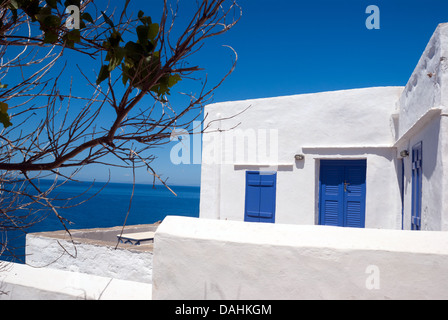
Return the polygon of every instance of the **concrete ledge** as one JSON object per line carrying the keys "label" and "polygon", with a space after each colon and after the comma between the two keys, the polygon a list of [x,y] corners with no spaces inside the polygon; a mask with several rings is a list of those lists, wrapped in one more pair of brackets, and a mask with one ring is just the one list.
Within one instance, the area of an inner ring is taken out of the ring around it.
{"label": "concrete ledge", "polygon": [[47,268],[35,268],[22,264],[8,264],[5,270],[0,271],[0,291],[6,294],[0,294],[0,300],[76,300],[80,299],[97,300],[151,300],[152,289],[150,284],[124,280],[109,278],[86,274],[59,270]]}
{"label": "concrete ledge", "polygon": [[153,299],[390,299],[448,299],[448,232],[441,232],[359,229],[318,226],[263,224],[178,217],[167,217],[156,232],[155,238],[153,276]]}

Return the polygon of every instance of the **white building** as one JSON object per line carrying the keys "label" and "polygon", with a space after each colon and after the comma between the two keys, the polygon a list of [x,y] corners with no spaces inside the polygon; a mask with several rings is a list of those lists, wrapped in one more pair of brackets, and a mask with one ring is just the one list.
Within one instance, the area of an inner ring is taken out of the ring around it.
{"label": "white building", "polygon": [[299,224],[321,224],[354,227],[398,229],[448,230],[448,163],[448,54],[448,24],[441,24],[437,28],[410,79],[406,87],[380,87],[220,103],[207,106],[203,139],[200,218],[205,218]]}

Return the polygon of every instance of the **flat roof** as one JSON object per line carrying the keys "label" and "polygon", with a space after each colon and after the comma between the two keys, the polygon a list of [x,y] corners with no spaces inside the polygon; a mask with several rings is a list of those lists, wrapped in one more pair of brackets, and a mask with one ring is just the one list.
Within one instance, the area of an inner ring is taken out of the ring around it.
{"label": "flat roof", "polygon": [[141,241],[139,245],[136,245],[128,243],[121,243],[117,237],[123,231],[123,235],[138,234],[149,232],[155,232],[160,224],[160,222],[158,222],[154,224],[131,225],[127,226],[123,229],[123,226],[119,226],[107,228],[72,229],[68,231],[71,233],[69,235],[66,230],[62,230],[46,232],[30,233],[29,235],[36,237],[42,237],[68,241],[73,240],[74,244],[81,243],[111,247],[119,249],[123,249],[140,252],[153,252],[153,241]]}

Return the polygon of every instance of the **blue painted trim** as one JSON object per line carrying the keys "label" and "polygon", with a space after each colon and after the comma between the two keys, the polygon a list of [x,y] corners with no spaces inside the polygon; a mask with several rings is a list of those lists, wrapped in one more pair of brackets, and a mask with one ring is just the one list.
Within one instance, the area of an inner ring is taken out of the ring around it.
{"label": "blue painted trim", "polygon": [[252,222],[275,223],[276,189],[277,177],[277,172],[246,171],[246,188],[244,221]]}
{"label": "blue painted trim", "polygon": [[[366,176],[367,160],[320,160],[319,187],[319,225],[331,225],[345,227],[356,227],[365,228],[365,222],[366,186]],[[363,170],[359,176],[356,171],[357,168]],[[361,182],[354,183],[355,179],[361,179]],[[355,194],[351,194],[350,188]],[[344,182],[349,182],[346,186]]]}
{"label": "blue painted trim", "polygon": [[421,219],[422,197],[422,178],[423,164],[422,141],[413,146],[412,151],[412,197],[411,220],[411,230],[421,230]]}
{"label": "blue painted trim", "polygon": [[401,212],[402,217],[401,226],[401,230],[404,230],[404,188],[405,170],[404,159],[401,159],[401,164],[402,170],[401,175],[402,173],[401,182],[401,207],[402,205]]}

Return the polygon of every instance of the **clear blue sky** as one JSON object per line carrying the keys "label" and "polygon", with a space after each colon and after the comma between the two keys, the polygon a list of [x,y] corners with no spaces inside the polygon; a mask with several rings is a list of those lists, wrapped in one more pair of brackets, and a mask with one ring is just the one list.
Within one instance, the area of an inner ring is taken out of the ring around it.
{"label": "clear blue sky", "polygon": [[[237,51],[239,58],[236,70],[215,93],[214,102],[266,97],[376,86],[405,86],[438,23],[448,22],[448,1],[444,0],[337,0],[315,0],[311,1],[289,0],[239,0],[244,15],[238,25],[225,35],[210,40],[201,52],[191,59],[192,64],[199,63],[206,67],[210,83],[218,81],[232,63],[232,56],[229,50],[221,45],[230,45]],[[153,166],[174,185],[200,185],[200,165],[173,165],[168,157],[172,144],[157,151],[158,158]],[[380,30],[368,30],[364,24],[368,16],[365,12],[367,5],[377,5],[380,10]],[[140,9],[155,17],[161,0],[134,0],[132,8]],[[91,180],[92,176],[100,180],[105,178],[107,170],[93,167],[84,169],[78,178]],[[181,1],[179,22],[185,21],[196,5],[196,1]],[[112,181],[130,181],[129,171],[112,170]],[[138,179],[139,183],[152,183],[150,177],[141,172]],[[180,83],[176,89],[183,91],[191,88],[185,83]],[[172,100],[175,106],[177,99],[174,94]]]}

